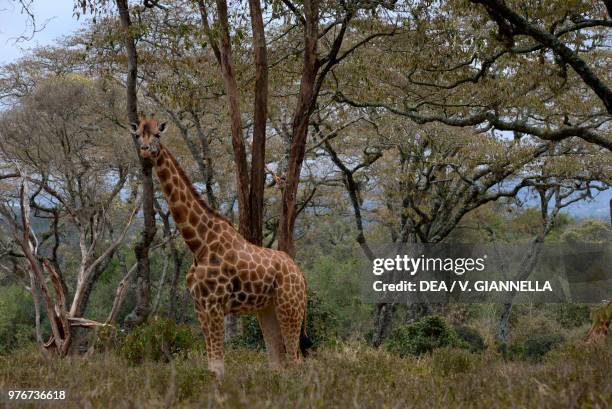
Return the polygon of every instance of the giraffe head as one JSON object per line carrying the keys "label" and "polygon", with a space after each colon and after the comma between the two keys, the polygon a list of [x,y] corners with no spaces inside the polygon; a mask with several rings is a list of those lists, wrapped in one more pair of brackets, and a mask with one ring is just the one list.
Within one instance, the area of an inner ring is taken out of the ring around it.
{"label": "giraffe head", "polygon": [[159,123],[153,113],[149,119],[142,115],[138,124],[134,123],[130,123],[131,132],[137,139],[139,149],[139,153],[142,158],[156,158],[160,151],[160,142],[159,142],[161,135],[167,128],[165,122]]}

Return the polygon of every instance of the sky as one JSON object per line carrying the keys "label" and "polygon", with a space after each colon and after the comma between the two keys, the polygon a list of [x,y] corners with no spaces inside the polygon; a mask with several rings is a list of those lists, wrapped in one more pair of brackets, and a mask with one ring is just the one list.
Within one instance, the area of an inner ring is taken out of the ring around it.
{"label": "sky", "polygon": [[[31,8],[35,16],[39,28],[44,25],[44,29],[36,33],[30,41],[16,41],[19,36],[30,36],[32,31],[27,16],[23,13],[16,0],[0,0],[0,47],[1,51],[0,58],[0,65],[15,61],[30,48],[53,44],[56,39],[69,35],[79,29],[86,19],[82,17],[79,21],[73,15],[73,0],[34,0]],[[567,210],[574,216],[580,218],[595,218],[609,220],[609,202],[612,198],[612,188],[599,194],[593,201],[574,204]]]}
{"label": "sky", "polygon": [[31,41],[15,41],[21,36],[31,36],[32,30],[27,15],[21,12],[21,7],[16,0],[0,0],[0,54],[0,65],[12,62],[19,58],[26,49],[52,44],[57,39],[70,34],[78,29],[85,20],[82,16],[79,21],[73,15],[73,0],[34,0],[31,8],[35,16],[39,28],[44,25],[44,29],[34,35]]}

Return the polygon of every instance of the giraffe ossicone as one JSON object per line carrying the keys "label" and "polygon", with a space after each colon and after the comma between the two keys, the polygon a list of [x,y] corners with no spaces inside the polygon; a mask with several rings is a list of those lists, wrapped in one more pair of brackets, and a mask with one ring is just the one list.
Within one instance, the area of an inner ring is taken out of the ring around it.
{"label": "giraffe ossicone", "polygon": [[139,124],[132,124],[132,133],[137,137],[140,156],[151,160],[173,218],[182,236],[193,255],[194,261],[187,273],[187,286],[194,302],[197,315],[205,337],[209,369],[220,379],[224,374],[224,317],[228,314],[256,314],[262,330],[271,366],[275,368],[300,360],[299,349],[300,333],[305,314],[307,294],[304,275],[289,255],[283,252],[254,245],[245,240],[231,223],[206,203],[197,192],[181,167],[168,149],[159,140],[167,125],[152,118],[141,118]]}

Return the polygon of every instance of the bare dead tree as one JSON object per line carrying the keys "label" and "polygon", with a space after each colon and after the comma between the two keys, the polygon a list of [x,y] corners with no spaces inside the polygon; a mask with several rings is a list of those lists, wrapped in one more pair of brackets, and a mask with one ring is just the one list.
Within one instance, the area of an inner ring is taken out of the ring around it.
{"label": "bare dead tree", "polygon": [[[0,212],[11,227],[13,237],[27,261],[31,273],[32,283],[41,294],[51,327],[52,335],[42,346],[45,350],[52,351],[60,357],[67,355],[74,340],[74,329],[81,327],[88,328],[105,325],[82,317],[82,307],[86,289],[91,279],[91,272],[99,265],[121,244],[141,203],[136,205],[120,235],[106,247],[102,254],[97,257],[93,255],[104,229],[96,225],[91,218],[93,225],[86,225],[75,218],[75,222],[79,228],[81,256],[81,263],[78,269],[74,296],[70,305],[67,304],[63,286],[59,276],[48,259],[41,257],[38,253],[38,240],[30,224],[31,214],[29,188],[32,179],[22,174],[19,189],[19,215],[15,214],[7,205],[0,206]],[[51,282],[55,294],[53,298],[49,293],[45,271]],[[90,231],[92,235],[90,245],[87,245],[85,238]],[[40,342],[42,336],[38,336]]]}

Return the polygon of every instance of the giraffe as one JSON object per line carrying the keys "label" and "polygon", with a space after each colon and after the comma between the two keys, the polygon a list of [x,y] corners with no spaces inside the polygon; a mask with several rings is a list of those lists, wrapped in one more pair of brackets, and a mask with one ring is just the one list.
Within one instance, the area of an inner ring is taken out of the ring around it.
{"label": "giraffe", "polygon": [[175,223],[193,256],[193,262],[186,275],[187,287],[193,300],[198,319],[205,337],[209,370],[220,380],[224,375],[224,319],[227,314],[255,314],[261,327],[271,368],[278,368],[298,361],[302,358],[299,352],[300,332],[305,315],[307,291],[305,277],[300,269],[287,253],[250,244],[229,221],[208,205],[195,189],[185,173],[167,147],[160,142],[161,135],[166,129],[166,123],[158,123],[154,115],[149,118],[141,117],[139,124],[131,124],[131,131],[137,138],[140,156],[151,161]]}

